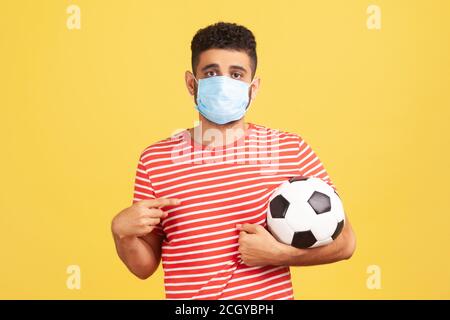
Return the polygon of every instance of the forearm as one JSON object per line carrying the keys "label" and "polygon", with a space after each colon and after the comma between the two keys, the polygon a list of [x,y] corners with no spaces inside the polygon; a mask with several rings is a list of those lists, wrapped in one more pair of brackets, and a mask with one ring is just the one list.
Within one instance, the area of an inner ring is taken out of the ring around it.
{"label": "forearm", "polygon": [[156,254],[150,245],[144,240],[138,237],[128,237],[120,238],[113,233],[116,250],[120,258],[131,272],[141,279],[146,279],[154,273],[158,267],[160,258]]}
{"label": "forearm", "polygon": [[347,226],[338,238],[330,244],[320,247],[308,249],[300,249],[280,243],[279,250],[279,264],[293,266],[306,266],[326,264],[348,259],[352,256],[356,246],[355,237],[350,226]]}

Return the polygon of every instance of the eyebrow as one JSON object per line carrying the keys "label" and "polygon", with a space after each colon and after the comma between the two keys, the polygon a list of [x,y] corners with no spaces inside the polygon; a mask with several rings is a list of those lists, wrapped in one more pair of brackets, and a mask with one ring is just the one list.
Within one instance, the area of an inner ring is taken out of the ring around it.
{"label": "eyebrow", "polygon": [[246,71],[248,70],[243,67],[239,65],[233,65],[229,67],[231,68],[229,69],[237,69],[242,71],[244,72],[248,72]]}
{"label": "eyebrow", "polygon": [[218,68],[219,66],[218,64],[214,63],[210,64],[209,64],[205,66],[201,69],[202,72],[210,68]]}
{"label": "eyebrow", "polygon": [[[201,70],[203,72],[210,68],[219,68],[219,64],[215,63],[211,63],[203,67]],[[229,69],[236,69],[241,70],[245,72],[247,72],[247,69],[239,65],[233,65],[229,67],[231,68]]]}

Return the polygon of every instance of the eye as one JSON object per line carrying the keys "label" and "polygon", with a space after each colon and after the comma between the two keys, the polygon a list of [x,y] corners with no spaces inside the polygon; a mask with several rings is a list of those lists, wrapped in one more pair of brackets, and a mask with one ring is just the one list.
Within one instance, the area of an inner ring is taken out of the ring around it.
{"label": "eye", "polygon": [[242,77],[241,73],[237,72],[233,72],[235,73],[232,73],[232,78],[235,79],[240,79]]}
{"label": "eye", "polygon": [[215,71],[208,71],[206,74],[207,77],[211,77],[216,76],[216,75]]}

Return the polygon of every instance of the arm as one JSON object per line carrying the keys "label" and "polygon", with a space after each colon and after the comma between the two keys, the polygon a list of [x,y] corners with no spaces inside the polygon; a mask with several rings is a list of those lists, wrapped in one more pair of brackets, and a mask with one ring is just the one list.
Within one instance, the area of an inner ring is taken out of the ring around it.
{"label": "arm", "polygon": [[311,249],[299,249],[282,243],[278,241],[261,225],[249,224],[237,225],[238,230],[240,230],[239,245],[239,252],[244,263],[250,266],[277,265],[294,266],[307,266],[331,263],[351,258],[356,247],[356,242],[354,233],[347,217],[346,222],[342,232],[333,242],[325,246]]}
{"label": "arm", "polygon": [[132,206],[123,210],[115,216],[112,222],[111,227],[116,250],[119,257],[129,270],[140,279],[145,279],[152,275],[158,268],[161,258],[161,246],[164,236],[160,222],[167,214],[160,209],[166,205],[174,205],[176,201],[168,199],[157,199],[149,176],[146,168],[142,160],[143,152],[138,163],[135,178],[133,204]]}
{"label": "arm", "polygon": [[153,232],[150,233],[142,237],[131,236],[120,238],[121,237],[113,232],[114,241],[117,253],[120,258],[130,271],[140,279],[146,279],[152,275],[157,269],[159,265],[161,257],[161,249],[162,237]]}
{"label": "arm", "polygon": [[124,209],[118,214],[114,218],[111,225],[112,232],[117,252],[120,258],[132,273],[141,279],[145,279],[152,275],[158,267],[161,257],[161,247],[164,236],[158,233],[157,228],[163,218],[167,217],[167,212],[160,210],[166,206],[174,206],[180,203],[178,199],[158,198],[138,201],[128,208]]}
{"label": "arm", "polygon": [[340,235],[336,239],[336,240],[325,246],[309,249],[300,249],[280,243],[278,259],[279,264],[293,266],[307,266],[331,263],[351,258],[356,248],[356,239],[349,221],[346,217],[346,222]]}
{"label": "arm", "polygon": [[[282,244],[278,246],[279,253],[278,257],[282,264],[297,266],[304,266],[330,263],[350,258],[355,250],[356,244],[355,236],[347,215],[346,220],[343,230],[336,240],[326,246],[304,250]],[[321,161],[317,155],[303,138],[299,137],[299,145],[298,162],[299,174],[302,176],[314,176],[320,178],[336,190],[336,189]]]}

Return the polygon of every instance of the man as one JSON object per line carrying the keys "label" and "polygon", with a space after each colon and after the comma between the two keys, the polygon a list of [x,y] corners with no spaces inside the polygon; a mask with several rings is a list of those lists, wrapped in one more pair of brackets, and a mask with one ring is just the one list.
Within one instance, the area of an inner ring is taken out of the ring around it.
{"label": "man", "polygon": [[350,258],[355,248],[355,239],[348,217],[341,235],[331,244],[318,248],[302,250],[278,242],[266,229],[266,208],[270,195],[279,184],[293,176],[317,176],[335,188],[319,159],[305,141],[298,135],[244,122],[245,113],[258,91],[260,80],[255,74],[257,65],[256,42],[252,32],[242,26],[220,22],[198,31],[192,41],[192,72],[185,72],[186,84],[199,112],[199,125],[147,147],[142,153],[137,167],[133,205],[120,212],[112,221],[112,230],[118,255],[133,274],[144,280],[155,272],[162,258],[167,299],[294,299],[289,266],[303,266],[330,263]]}

